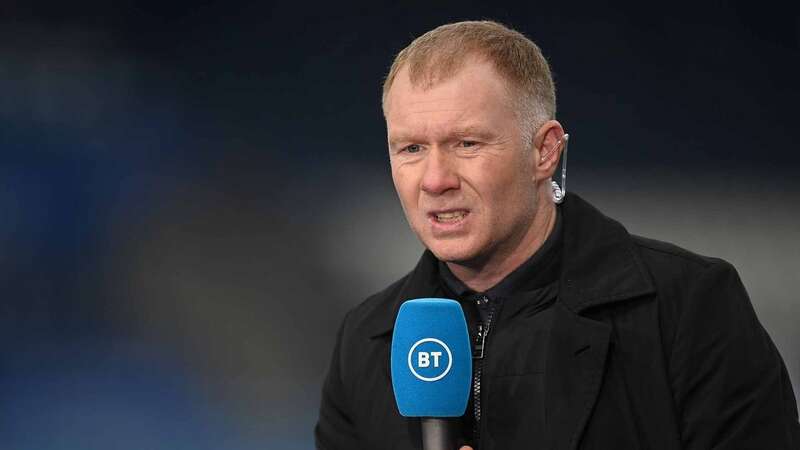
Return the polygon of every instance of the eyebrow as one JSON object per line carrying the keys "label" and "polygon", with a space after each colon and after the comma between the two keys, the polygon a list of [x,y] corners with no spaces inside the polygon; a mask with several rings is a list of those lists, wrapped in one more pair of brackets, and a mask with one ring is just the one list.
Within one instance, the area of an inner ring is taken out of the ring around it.
{"label": "eyebrow", "polygon": [[[445,140],[450,140],[454,138],[462,138],[470,136],[483,139],[491,139],[496,137],[495,133],[478,126],[470,125],[461,127],[457,127],[446,134]],[[402,131],[389,137],[389,145],[395,145],[401,142],[416,142],[424,140],[413,133],[409,133]]]}
{"label": "eyebrow", "polygon": [[480,127],[474,126],[466,126],[457,128],[451,132],[451,135],[457,137],[473,136],[483,138],[492,138],[495,134],[490,131]]}

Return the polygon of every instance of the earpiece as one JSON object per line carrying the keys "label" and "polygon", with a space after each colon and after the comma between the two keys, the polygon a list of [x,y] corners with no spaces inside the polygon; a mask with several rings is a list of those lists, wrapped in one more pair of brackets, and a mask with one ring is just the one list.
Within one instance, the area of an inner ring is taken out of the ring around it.
{"label": "earpiece", "polygon": [[562,166],[561,183],[560,187],[556,181],[551,181],[553,201],[557,204],[563,203],[566,193],[566,176],[567,148],[570,135],[565,133],[553,149],[545,155],[542,156],[542,161],[549,157],[557,149],[559,144],[563,144]]}

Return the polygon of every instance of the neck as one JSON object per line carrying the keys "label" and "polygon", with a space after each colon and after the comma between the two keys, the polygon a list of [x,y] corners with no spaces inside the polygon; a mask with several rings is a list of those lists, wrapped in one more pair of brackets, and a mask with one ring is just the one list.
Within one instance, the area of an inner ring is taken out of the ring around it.
{"label": "neck", "polygon": [[541,208],[535,216],[533,221],[517,244],[513,248],[506,251],[495,252],[494,256],[483,262],[473,265],[466,265],[453,262],[446,262],[448,267],[456,277],[471,289],[477,292],[485,292],[498,283],[536,253],[545,241],[552,231],[555,223],[556,215],[555,204],[549,201],[540,202]]}

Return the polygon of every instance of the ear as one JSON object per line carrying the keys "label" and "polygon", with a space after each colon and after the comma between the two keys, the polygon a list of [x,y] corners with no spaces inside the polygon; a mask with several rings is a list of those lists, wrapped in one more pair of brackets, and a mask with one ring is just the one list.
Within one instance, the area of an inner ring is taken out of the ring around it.
{"label": "ear", "polygon": [[536,133],[533,140],[535,161],[534,166],[535,175],[537,180],[546,180],[551,178],[557,167],[560,157],[565,145],[563,128],[559,122],[555,120],[550,120],[543,124]]}

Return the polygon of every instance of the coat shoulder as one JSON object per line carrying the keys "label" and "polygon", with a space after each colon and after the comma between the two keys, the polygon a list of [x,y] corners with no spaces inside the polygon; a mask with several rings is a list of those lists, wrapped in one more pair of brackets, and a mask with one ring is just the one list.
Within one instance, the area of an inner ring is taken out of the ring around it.
{"label": "coat shoulder", "polygon": [[635,235],[631,235],[634,243],[638,249],[648,267],[658,269],[680,267],[702,271],[712,265],[719,264],[730,264],[719,258],[709,256],[701,255],[671,243],[641,236]]}
{"label": "coat shoulder", "polygon": [[641,259],[657,289],[661,293],[682,287],[687,288],[693,286],[695,282],[714,274],[738,275],[733,265],[724,259],[699,254],[671,243],[635,235],[631,235],[634,244]]}
{"label": "coat shoulder", "polygon": [[[658,296],[663,300],[668,300],[672,303],[686,301],[691,298],[690,292],[709,279],[729,278],[732,276],[738,279],[738,274],[732,264],[720,258],[698,254],[674,244],[654,239],[633,235],[632,239],[639,255],[655,286]],[[671,305],[677,307],[682,305]]]}

